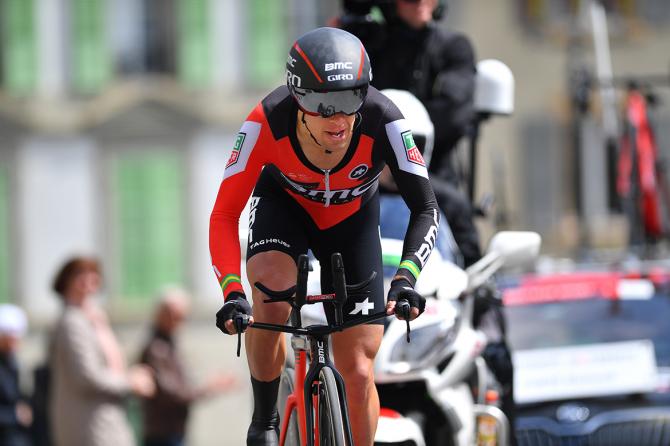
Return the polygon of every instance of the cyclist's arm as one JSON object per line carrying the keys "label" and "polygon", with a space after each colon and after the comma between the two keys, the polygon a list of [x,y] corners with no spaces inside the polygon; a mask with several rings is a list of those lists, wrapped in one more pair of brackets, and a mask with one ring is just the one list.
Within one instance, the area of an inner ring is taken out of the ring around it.
{"label": "cyclist's arm", "polygon": [[255,185],[257,179],[266,161],[265,151],[271,137],[266,126],[262,108],[259,104],[243,124],[235,140],[233,151],[225,169],[224,174],[210,218],[209,243],[212,265],[225,298],[233,291],[243,292],[240,274],[241,254],[238,233],[239,217]]}
{"label": "cyclist's arm", "polygon": [[380,138],[385,159],[392,173],[400,193],[411,212],[410,220],[404,240],[402,258],[396,276],[402,276],[414,285],[434,246],[439,222],[439,215],[437,203],[429,181],[426,166],[417,148],[413,144],[409,123],[403,119],[401,114],[394,105],[390,102],[383,125],[387,138]]}

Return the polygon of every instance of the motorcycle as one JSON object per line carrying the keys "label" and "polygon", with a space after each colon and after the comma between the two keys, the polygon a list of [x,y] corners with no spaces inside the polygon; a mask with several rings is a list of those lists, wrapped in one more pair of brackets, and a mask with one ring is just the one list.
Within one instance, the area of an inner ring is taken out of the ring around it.
{"label": "motorcycle", "polygon": [[[508,436],[509,424],[505,416],[493,399],[487,399],[489,387],[495,388],[495,382],[481,355],[489,340],[483,331],[475,328],[475,305],[479,292],[488,288],[482,286],[502,264],[488,265],[492,258],[500,255],[490,251],[488,255],[466,271],[455,266],[458,262],[433,262],[438,268],[427,265],[417,283],[417,290],[425,296],[436,297],[428,300],[425,314],[414,322],[414,345],[404,343],[405,326],[401,321],[390,320],[375,364],[376,380],[381,402],[383,406],[375,445],[469,445],[475,443],[475,433],[479,431],[488,436],[489,445],[491,437],[501,439],[503,445]],[[479,125],[492,115],[509,115],[513,109],[513,77],[508,67],[500,61],[489,59],[478,63],[474,103],[477,114],[470,137],[470,165],[468,188],[470,201],[474,199],[474,182]],[[422,151],[428,163],[432,152],[433,128],[427,113],[420,102],[408,92],[397,90],[381,91],[392,99],[410,122],[416,140],[426,144]],[[384,247],[384,257],[389,256],[389,250],[399,249],[399,241],[389,242],[387,237]],[[413,428],[392,427],[401,423],[405,425],[414,422]],[[384,231],[384,206],[382,206],[382,236]],[[489,425],[487,433],[483,428],[486,419]],[[401,240],[403,233],[393,236]],[[390,213],[396,214],[399,204]],[[477,438],[479,444],[487,439]],[[532,255],[534,250],[529,248],[528,255]],[[438,248],[431,258],[440,253]]]}
{"label": "motorcycle", "polygon": [[[518,266],[533,259],[539,250],[540,236],[531,232],[500,232],[494,236],[484,257],[466,270],[457,265],[459,259],[447,224],[441,224],[434,249],[416,284],[417,291],[427,297],[425,312],[411,323],[410,342],[406,338],[406,322],[390,316],[385,322],[385,333],[375,361],[375,380],[382,405],[375,440],[375,446],[440,446],[445,445],[462,446],[475,444],[480,416],[495,421],[492,434],[498,441],[498,446],[504,446],[510,430],[506,417],[497,405],[485,398],[497,385],[480,354],[488,343],[487,335],[473,324],[475,301],[483,297],[477,291],[487,287],[490,277],[501,268]],[[402,239],[410,213],[400,197],[395,195],[382,195],[380,216],[385,280],[390,282],[402,249]],[[307,325],[325,322],[325,315],[318,304],[302,308],[303,321]],[[307,292],[316,293],[320,290],[318,262],[314,259]],[[292,359],[290,354],[286,366],[290,370]]]}
{"label": "motorcycle", "polygon": [[486,399],[495,383],[481,355],[488,341],[487,336],[473,325],[475,300],[481,297],[477,291],[503,266],[513,266],[532,259],[539,251],[540,236],[531,232],[499,232],[492,240],[488,252],[479,262],[464,270],[449,262],[437,262],[423,270],[416,288],[428,297],[424,315],[412,322],[411,342],[407,342],[405,321],[389,318],[382,343],[375,361],[375,377],[382,409],[375,442],[376,446],[405,445],[417,446],[434,445],[474,445],[479,431],[478,420],[493,420],[494,424],[490,437],[497,439],[497,445],[506,445],[510,427],[505,415],[495,403]]}

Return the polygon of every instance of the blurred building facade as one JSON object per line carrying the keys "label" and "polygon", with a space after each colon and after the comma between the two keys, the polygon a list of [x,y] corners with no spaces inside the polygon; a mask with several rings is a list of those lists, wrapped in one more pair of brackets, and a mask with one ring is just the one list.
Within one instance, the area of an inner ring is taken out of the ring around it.
{"label": "blurred building facade", "polygon": [[[152,294],[166,282],[180,282],[193,290],[204,310],[218,306],[220,293],[210,269],[208,249],[208,217],[233,139],[246,113],[271,87],[282,83],[286,49],[299,34],[323,23],[340,11],[338,1],[278,0],[0,0],[0,301],[15,301],[26,307],[34,319],[49,318],[58,306],[48,286],[56,269],[67,256],[82,252],[100,255],[105,268],[105,295],[113,313],[124,317],[147,312]],[[565,234],[574,218],[574,171],[570,153],[570,120],[568,50],[581,2],[556,2],[549,0],[450,0],[446,24],[465,32],[472,38],[479,59],[496,58],[508,63],[515,75],[517,110],[513,118],[497,119],[482,130],[478,191],[497,191],[500,226],[541,231],[550,249],[576,243]],[[615,31],[613,53],[616,72],[667,71],[670,15],[664,1],[636,1],[608,1]]]}

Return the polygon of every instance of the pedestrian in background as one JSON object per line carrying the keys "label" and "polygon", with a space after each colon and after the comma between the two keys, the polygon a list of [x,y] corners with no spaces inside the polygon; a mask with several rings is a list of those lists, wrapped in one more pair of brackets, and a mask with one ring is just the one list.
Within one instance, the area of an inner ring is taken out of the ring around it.
{"label": "pedestrian in background", "polygon": [[156,392],[152,397],[144,399],[142,405],[144,446],[183,446],[184,442],[189,411],[193,403],[207,397],[213,396],[234,387],[236,382],[234,376],[228,373],[219,373],[210,377],[200,386],[194,386],[187,377],[185,362],[177,348],[176,335],[188,315],[190,295],[180,287],[166,287],[158,294],[158,303],[152,324],[150,336],[141,354],[141,362],[149,366],[153,372],[156,385]]}
{"label": "pedestrian in background", "polygon": [[25,446],[29,445],[28,429],[32,422],[32,412],[30,406],[22,397],[19,382],[19,366],[17,362],[16,355],[19,344],[27,329],[27,323],[26,316],[23,310],[17,306],[10,304],[1,304],[0,309],[0,445],[15,446]]}
{"label": "pedestrian in background", "polygon": [[51,375],[50,386],[50,425],[55,446],[134,446],[133,434],[126,414],[125,399],[131,395],[146,397],[153,394],[155,387],[151,373],[145,365],[126,368],[124,356],[110,325],[106,313],[93,299],[99,290],[101,279],[100,265],[96,259],[87,257],[75,257],[65,263],[56,276],[53,288],[63,301],[63,310],[55,328],[50,360]]}

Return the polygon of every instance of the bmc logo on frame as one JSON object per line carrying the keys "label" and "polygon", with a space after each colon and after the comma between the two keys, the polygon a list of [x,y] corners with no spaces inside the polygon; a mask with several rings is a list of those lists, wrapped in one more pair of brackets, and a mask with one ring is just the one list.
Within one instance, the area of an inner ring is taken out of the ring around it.
{"label": "bmc logo on frame", "polygon": [[406,131],[401,133],[401,134],[407,157],[408,161],[425,167],[425,162],[419,150],[414,141],[411,131]]}
{"label": "bmc logo on frame", "polygon": [[226,168],[236,163],[239,158],[240,153],[246,136],[246,133],[241,132],[237,135],[232,152],[226,165]]}

